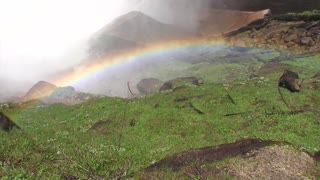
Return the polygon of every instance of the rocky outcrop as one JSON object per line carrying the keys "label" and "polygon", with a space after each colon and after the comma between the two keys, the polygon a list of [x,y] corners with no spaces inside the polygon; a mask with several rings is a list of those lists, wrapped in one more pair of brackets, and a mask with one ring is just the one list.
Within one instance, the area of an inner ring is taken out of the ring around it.
{"label": "rocky outcrop", "polygon": [[263,47],[270,47],[280,49],[288,49],[292,50],[297,53],[300,52],[320,52],[320,21],[303,22],[299,21],[293,21],[289,23],[285,21],[280,21],[272,20],[263,28],[259,30],[252,29],[246,33],[242,33],[226,39],[230,44],[242,46]]}

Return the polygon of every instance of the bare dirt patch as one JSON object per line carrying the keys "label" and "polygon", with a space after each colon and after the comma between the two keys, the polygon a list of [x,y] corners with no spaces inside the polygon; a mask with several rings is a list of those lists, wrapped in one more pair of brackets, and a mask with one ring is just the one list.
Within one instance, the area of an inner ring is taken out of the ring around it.
{"label": "bare dirt patch", "polygon": [[142,179],[155,179],[174,175],[175,177],[182,178],[209,179],[262,179],[272,179],[276,180],[289,179],[297,180],[304,179],[316,179],[317,174],[319,171],[316,165],[316,157],[312,157],[309,153],[298,150],[287,143],[283,143],[265,140],[253,139],[244,139],[233,143],[218,145],[220,146],[208,147],[179,153],[161,160],[144,169]]}
{"label": "bare dirt patch", "polygon": [[258,150],[254,150],[247,153],[245,157],[231,161],[229,165],[225,169],[229,174],[233,176],[237,179],[275,179],[273,180],[282,179],[314,179],[316,178],[309,177],[312,172],[316,170],[316,165],[314,160],[308,153],[299,151],[288,145],[277,145],[263,148]]}

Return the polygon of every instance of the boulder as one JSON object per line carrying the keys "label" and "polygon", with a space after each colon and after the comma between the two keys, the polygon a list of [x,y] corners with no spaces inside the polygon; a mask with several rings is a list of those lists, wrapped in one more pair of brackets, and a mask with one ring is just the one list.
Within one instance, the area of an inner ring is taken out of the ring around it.
{"label": "boulder", "polygon": [[285,88],[292,92],[296,92],[300,91],[300,82],[298,81],[299,77],[297,73],[287,70],[285,70],[279,80],[278,86],[281,87]]}
{"label": "boulder", "polygon": [[146,95],[153,93],[158,91],[161,86],[163,85],[163,81],[160,80],[155,78],[145,78],[147,79],[143,79],[137,84],[137,88],[141,94]]}
{"label": "boulder", "polygon": [[5,113],[0,112],[0,128],[3,130],[8,132],[9,131],[13,128],[16,127],[17,129],[21,129],[17,124],[12,121],[9,117],[4,114]]}
{"label": "boulder", "polygon": [[299,40],[297,39],[299,38],[297,33],[293,33],[291,34],[287,36],[286,36],[284,40],[285,40],[285,42],[295,41]]}
{"label": "boulder", "polygon": [[300,39],[300,43],[304,45],[312,45],[313,43],[313,39],[310,37],[303,37]]}

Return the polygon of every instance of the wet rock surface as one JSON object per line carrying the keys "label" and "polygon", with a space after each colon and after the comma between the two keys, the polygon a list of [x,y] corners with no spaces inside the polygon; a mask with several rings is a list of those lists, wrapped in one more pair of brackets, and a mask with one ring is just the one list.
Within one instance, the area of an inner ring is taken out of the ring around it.
{"label": "wet rock surface", "polygon": [[142,95],[146,95],[157,92],[162,85],[163,85],[163,81],[160,80],[155,78],[145,78],[147,79],[143,79],[137,84],[137,88]]}

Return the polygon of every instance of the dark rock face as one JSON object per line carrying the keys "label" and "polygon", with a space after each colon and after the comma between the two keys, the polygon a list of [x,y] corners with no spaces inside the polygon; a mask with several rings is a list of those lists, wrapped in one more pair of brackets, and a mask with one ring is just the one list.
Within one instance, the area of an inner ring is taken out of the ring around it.
{"label": "dark rock face", "polygon": [[[245,35],[241,34],[234,35],[233,37],[229,37],[228,41],[235,45],[248,46],[269,47],[273,47],[277,49],[289,49],[296,52],[320,52],[320,21],[312,21],[308,22],[298,21],[290,21],[292,23],[287,23],[288,21],[284,20],[277,20],[275,19],[270,21],[262,28],[258,30],[252,30]],[[239,41],[242,42],[240,45]]]}
{"label": "dark rock face", "polygon": [[203,79],[194,77],[181,77],[183,78],[178,78],[170,80],[164,83],[159,90],[161,93],[161,91],[165,91],[168,90],[173,89],[179,85],[179,84],[186,83],[190,83],[194,85],[198,85],[203,84]]}
{"label": "dark rock face", "polygon": [[158,91],[159,89],[163,84],[164,83],[160,80],[155,78],[146,78],[148,79],[143,79],[137,84],[137,88],[141,94],[146,95],[153,93]]}
{"label": "dark rock face", "polygon": [[280,77],[278,86],[285,88],[291,91],[292,92],[296,92],[300,91],[300,85],[298,81],[299,77],[297,73],[287,70],[286,70],[282,73],[284,74]]}
{"label": "dark rock face", "polygon": [[18,128],[16,129],[21,129],[18,125],[14,123],[11,119],[1,112],[0,113],[0,128],[3,129],[3,130],[8,132],[9,131],[14,127]]}
{"label": "dark rock face", "polygon": [[320,151],[319,151],[314,154],[314,158],[316,161],[320,161]]}

